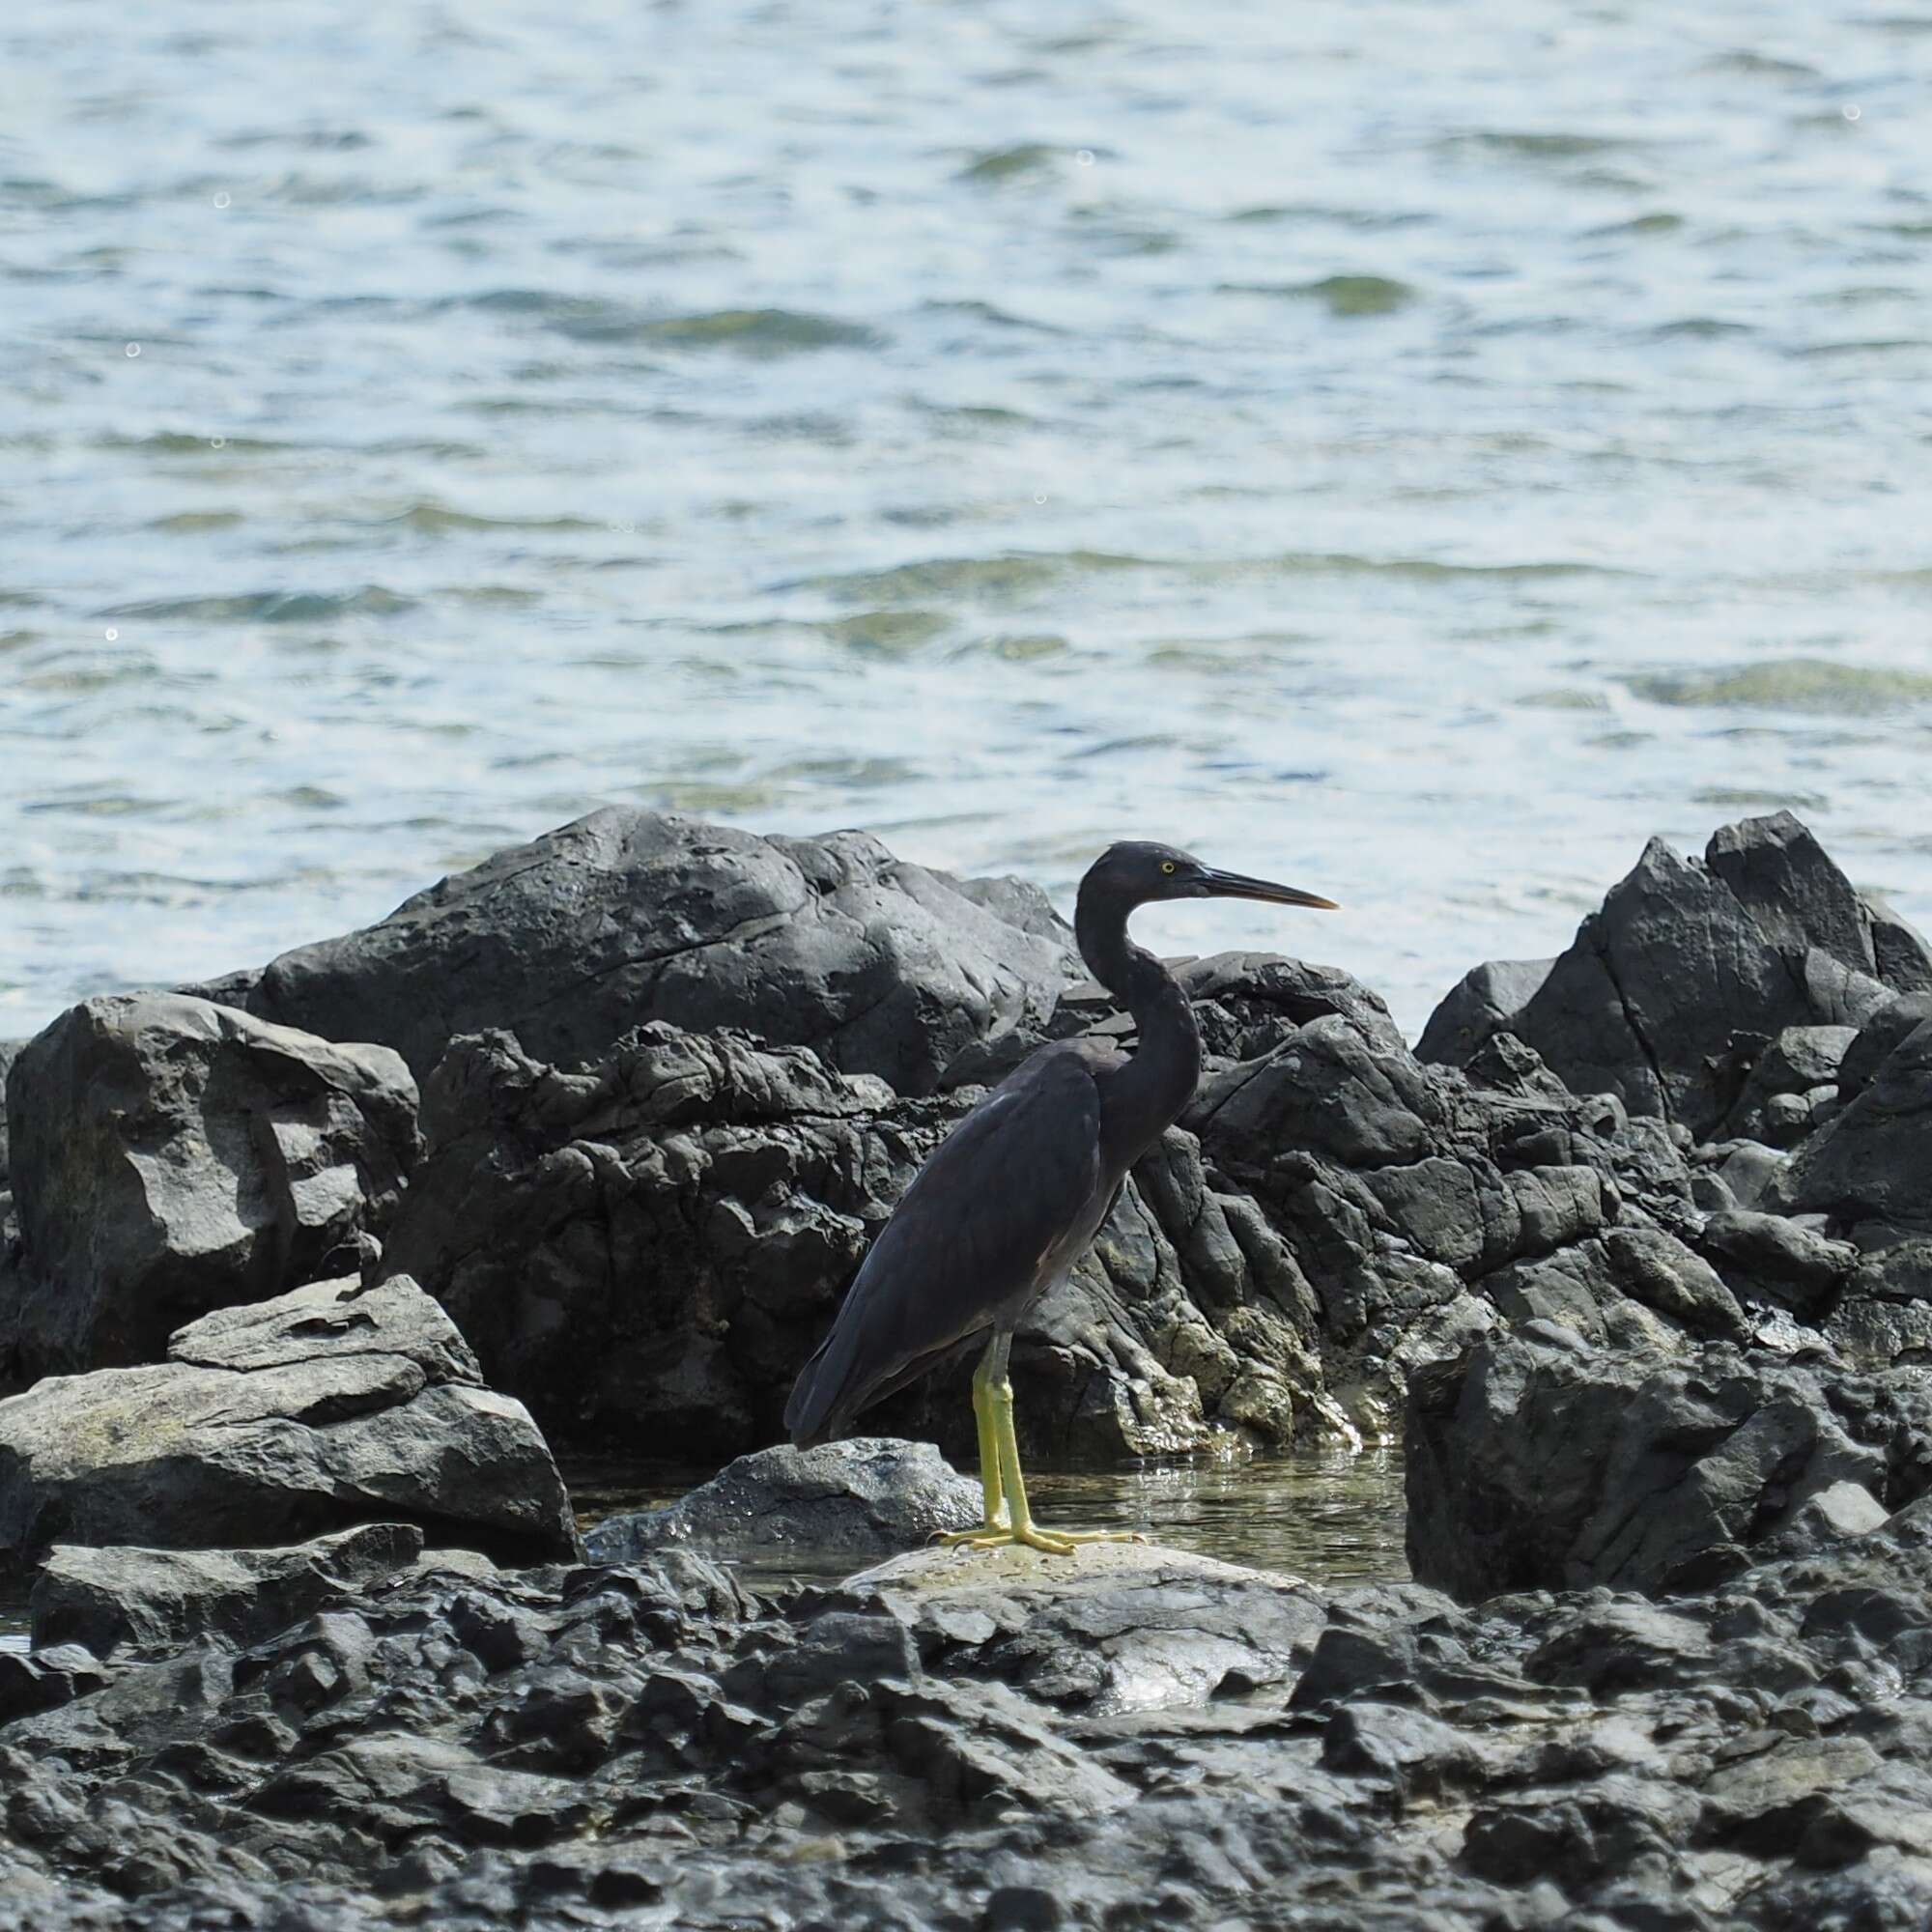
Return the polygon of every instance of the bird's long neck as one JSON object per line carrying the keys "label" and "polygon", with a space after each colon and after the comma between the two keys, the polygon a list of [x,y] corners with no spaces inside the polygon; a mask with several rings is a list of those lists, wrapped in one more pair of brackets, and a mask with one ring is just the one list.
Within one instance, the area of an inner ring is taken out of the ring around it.
{"label": "bird's long neck", "polygon": [[1202,1040],[1191,1006],[1178,981],[1151,954],[1129,941],[1125,922],[1133,907],[1116,898],[1082,893],[1076,908],[1075,935],[1083,958],[1095,979],[1126,1006],[1137,1023],[1139,1045],[1131,1061],[1113,1080],[1111,1113],[1126,1162],[1137,1159],[1182,1111],[1198,1085],[1202,1062]]}

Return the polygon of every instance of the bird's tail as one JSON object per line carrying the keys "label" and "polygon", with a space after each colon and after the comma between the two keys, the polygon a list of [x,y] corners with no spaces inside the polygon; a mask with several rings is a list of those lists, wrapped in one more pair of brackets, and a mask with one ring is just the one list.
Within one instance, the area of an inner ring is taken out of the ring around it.
{"label": "bird's tail", "polygon": [[[795,1448],[811,1448],[832,1435],[838,1423],[835,1412],[844,1380],[843,1362],[835,1363],[830,1359],[833,1347],[840,1335],[837,1322],[800,1373],[786,1406],[782,1421]],[[839,1350],[842,1357],[850,1349]]]}

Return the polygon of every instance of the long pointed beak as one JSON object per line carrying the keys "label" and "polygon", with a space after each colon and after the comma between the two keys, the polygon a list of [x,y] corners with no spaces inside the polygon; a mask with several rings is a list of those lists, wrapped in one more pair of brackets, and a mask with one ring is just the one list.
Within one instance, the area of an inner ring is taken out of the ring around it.
{"label": "long pointed beak", "polygon": [[1204,882],[1208,895],[1234,897],[1313,909],[1329,910],[1341,909],[1336,902],[1314,894],[1261,879],[1216,869],[1208,869]]}

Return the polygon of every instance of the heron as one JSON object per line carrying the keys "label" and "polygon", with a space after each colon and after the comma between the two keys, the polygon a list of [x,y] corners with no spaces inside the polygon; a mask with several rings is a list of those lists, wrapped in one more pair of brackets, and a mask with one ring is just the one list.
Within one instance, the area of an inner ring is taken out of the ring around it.
{"label": "heron", "polygon": [[794,1446],[806,1448],[841,1433],[856,1414],[929,1371],[982,1332],[989,1337],[971,1383],[983,1499],[983,1522],[941,1539],[981,1549],[1015,1545],[1062,1555],[1088,1542],[1146,1540],[1130,1532],[1048,1530],[1031,1517],[1014,1431],[1009,1358],[1013,1333],[1031,1307],[1065,1277],[1098,1234],[1130,1170],[1186,1107],[1201,1075],[1202,1041],[1191,1005],[1175,976],[1127,935],[1129,915],[1151,902],[1217,896],[1332,911],[1336,902],[1307,892],[1218,868],[1168,844],[1132,839],[1113,844],[1086,872],[1078,890],[1074,931],[1080,953],[1094,979],[1126,1007],[1137,1025],[1138,1045],[1132,1054],[1092,1037],[1058,1041],[1037,1049],[972,1109],[926,1160],[869,1249],[827,1336],[800,1374],[783,1416]]}

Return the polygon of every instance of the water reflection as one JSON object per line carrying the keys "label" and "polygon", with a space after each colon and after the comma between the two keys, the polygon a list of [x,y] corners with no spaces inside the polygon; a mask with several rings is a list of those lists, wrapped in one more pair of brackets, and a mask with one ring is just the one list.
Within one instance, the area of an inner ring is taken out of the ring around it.
{"label": "water reflection", "polygon": [[[1286,1572],[1324,1585],[1406,1579],[1402,1451],[1392,1446],[1352,1453],[1337,1448],[1310,1448],[1236,1463],[1206,1460],[1106,1467],[1028,1468],[1029,1491],[1037,1515],[1047,1526],[1143,1529],[1161,1544],[1237,1564]],[[664,1507],[702,1480],[710,1471],[600,1466],[572,1470],[569,1482],[581,1525],[587,1528],[614,1512]],[[787,1549],[780,1560],[733,1565],[753,1588],[835,1579],[851,1569],[849,1561]]]}

